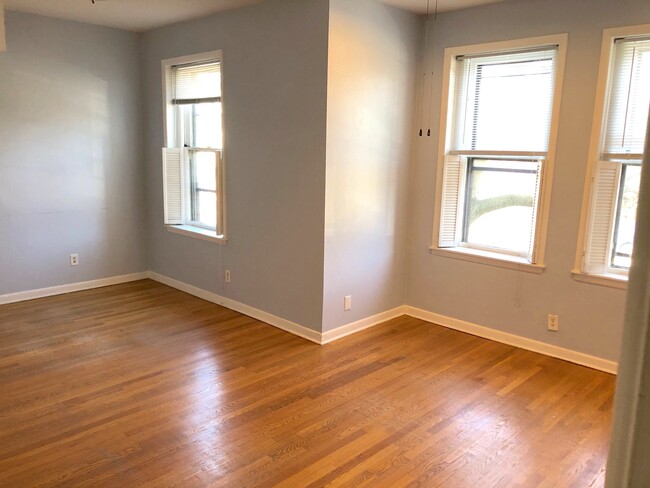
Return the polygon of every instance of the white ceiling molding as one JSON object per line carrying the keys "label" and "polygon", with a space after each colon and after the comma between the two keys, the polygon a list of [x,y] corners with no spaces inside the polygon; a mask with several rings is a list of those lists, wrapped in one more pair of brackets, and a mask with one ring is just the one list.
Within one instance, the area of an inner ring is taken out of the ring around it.
{"label": "white ceiling molding", "polygon": [[[141,32],[167,25],[262,2],[266,0],[103,0],[93,4],[91,0],[3,0],[7,9],[88,23],[132,31]],[[478,5],[498,2],[504,0],[438,0],[438,12],[467,8]],[[418,13],[426,13],[426,0],[378,0],[386,4]],[[432,12],[435,0],[430,0]]]}

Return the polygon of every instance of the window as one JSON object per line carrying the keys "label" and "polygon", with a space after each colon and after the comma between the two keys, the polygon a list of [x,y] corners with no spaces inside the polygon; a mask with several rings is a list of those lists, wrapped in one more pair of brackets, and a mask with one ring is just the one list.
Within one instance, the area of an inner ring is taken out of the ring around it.
{"label": "window", "polygon": [[165,224],[172,230],[192,233],[202,237],[225,238],[224,218],[222,101],[221,96],[221,52],[163,61],[166,103],[166,146],[163,150]]}
{"label": "window", "polygon": [[642,160],[650,101],[650,25],[638,28],[610,29],[605,31],[599,88],[599,98],[596,108],[590,155],[590,169],[586,189],[587,208],[583,212],[583,226],[578,255],[578,273],[625,280],[631,263]]}
{"label": "window", "polygon": [[552,36],[543,38],[447,49],[445,55],[446,82],[442,130],[438,194],[433,250],[453,251],[493,259],[541,266],[543,237],[550,190],[544,180],[550,181],[556,130],[553,117],[559,102],[566,36]]}

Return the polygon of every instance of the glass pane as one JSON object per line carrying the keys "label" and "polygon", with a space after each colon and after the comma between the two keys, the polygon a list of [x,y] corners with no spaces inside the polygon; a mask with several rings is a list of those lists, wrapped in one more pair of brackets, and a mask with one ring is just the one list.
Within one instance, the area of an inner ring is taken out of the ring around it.
{"label": "glass pane", "polygon": [[216,191],[216,154],[213,152],[202,152],[196,151],[192,153],[192,159],[194,180],[195,184],[198,189]]}
{"label": "glass pane", "polygon": [[615,226],[613,249],[611,263],[612,267],[629,269],[632,255],[639,190],[641,169],[640,165],[625,164],[623,170],[621,180],[621,186]]}
{"label": "glass pane", "polygon": [[537,188],[537,163],[529,161],[473,160],[469,164],[465,217],[464,242],[471,244],[502,249],[524,254],[529,251],[531,235],[533,230],[534,205]]}
{"label": "glass pane", "polygon": [[205,226],[213,229],[216,228],[216,192],[197,191],[197,210],[196,221]]}
{"label": "glass pane", "polygon": [[194,137],[193,144],[194,147],[210,148],[222,148],[222,142],[221,109],[221,103],[204,103],[193,105],[193,119],[194,129],[193,133]]}
{"label": "glass pane", "polygon": [[478,65],[476,77],[476,93],[477,103],[474,108],[472,134],[472,149],[486,150],[533,151],[547,151],[554,79],[554,63],[552,59],[544,60]]}

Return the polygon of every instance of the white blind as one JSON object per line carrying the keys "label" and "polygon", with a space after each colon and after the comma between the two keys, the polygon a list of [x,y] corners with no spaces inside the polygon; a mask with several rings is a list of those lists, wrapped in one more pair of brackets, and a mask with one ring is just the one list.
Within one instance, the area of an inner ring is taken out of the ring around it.
{"label": "white blind", "polygon": [[589,225],[590,229],[586,246],[584,262],[584,272],[596,274],[602,274],[606,272],[617,195],[621,169],[621,164],[605,161],[600,161],[597,166],[592,193],[590,221]]}
{"label": "white blind", "polygon": [[459,229],[459,223],[462,197],[462,189],[464,181],[464,162],[462,158],[458,156],[448,155],[445,160],[441,210],[441,221],[439,239],[439,247],[454,247],[458,245]]}
{"label": "white blind", "polygon": [[172,103],[177,104],[198,103],[212,101],[219,101],[221,96],[221,79],[220,62],[214,61],[208,63],[176,66],[172,68],[173,86],[172,99]]}
{"label": "white blind", "polygon": [[163,148],[163,186],[164,208],[164,223],[168,225],[183,224],[184,180],[184,154],[182,149],[170,148]]}
{"label": "white blind", "polygon": [[650,100],[650,38],[631,38],[617,40],[614,44],[613,61],[611,66],[603,149],[603,158],[608,159],[615,158],[615,155],[636,155],[640,159],[643,151]]}
{"label": "white blind", "polygon": [[554,89],[557,47],[552,46],[525,51],[457,57],[456,78],[452,112],[452,150],[538,152],[546,152],[548,148]]}

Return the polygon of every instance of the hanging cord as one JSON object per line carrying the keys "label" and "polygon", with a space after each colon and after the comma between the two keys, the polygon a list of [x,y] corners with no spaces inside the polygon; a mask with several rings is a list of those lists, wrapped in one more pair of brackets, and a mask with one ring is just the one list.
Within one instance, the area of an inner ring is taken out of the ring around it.
{"label": "hanging cord", "polygon": [[422,83],[421,88],[422,98],[419,109],[420,113],[419,115],[420,123],[419,136],[422,137],[424,124],[424,105],[426,102],[427,75],[428,69],[427,63],[428,55],[428,34],[429,26],[430,4],[430,0],[427,0],[427,2],[425,32],[423,55],[422,63],[423,73]]}
{"label": "hanging cord", "polygon": [[[438,0],[435,0],[434,13],[433,25],[432,40],[432,45],[431,50],[427,49],[427,51],[431,51],[430,55],[431,63],[431,68],[430,87],[429,92],[430,94],[428,108],[428,124],[427,137],[431,137],[431,126],[432,108],[433,96],[434,74],[434,63],[435,57],[433,52],[433,48],[435,48],[435,37],[437,21],[438,9]],[[428,26],[428,19],[427,24]]]}

